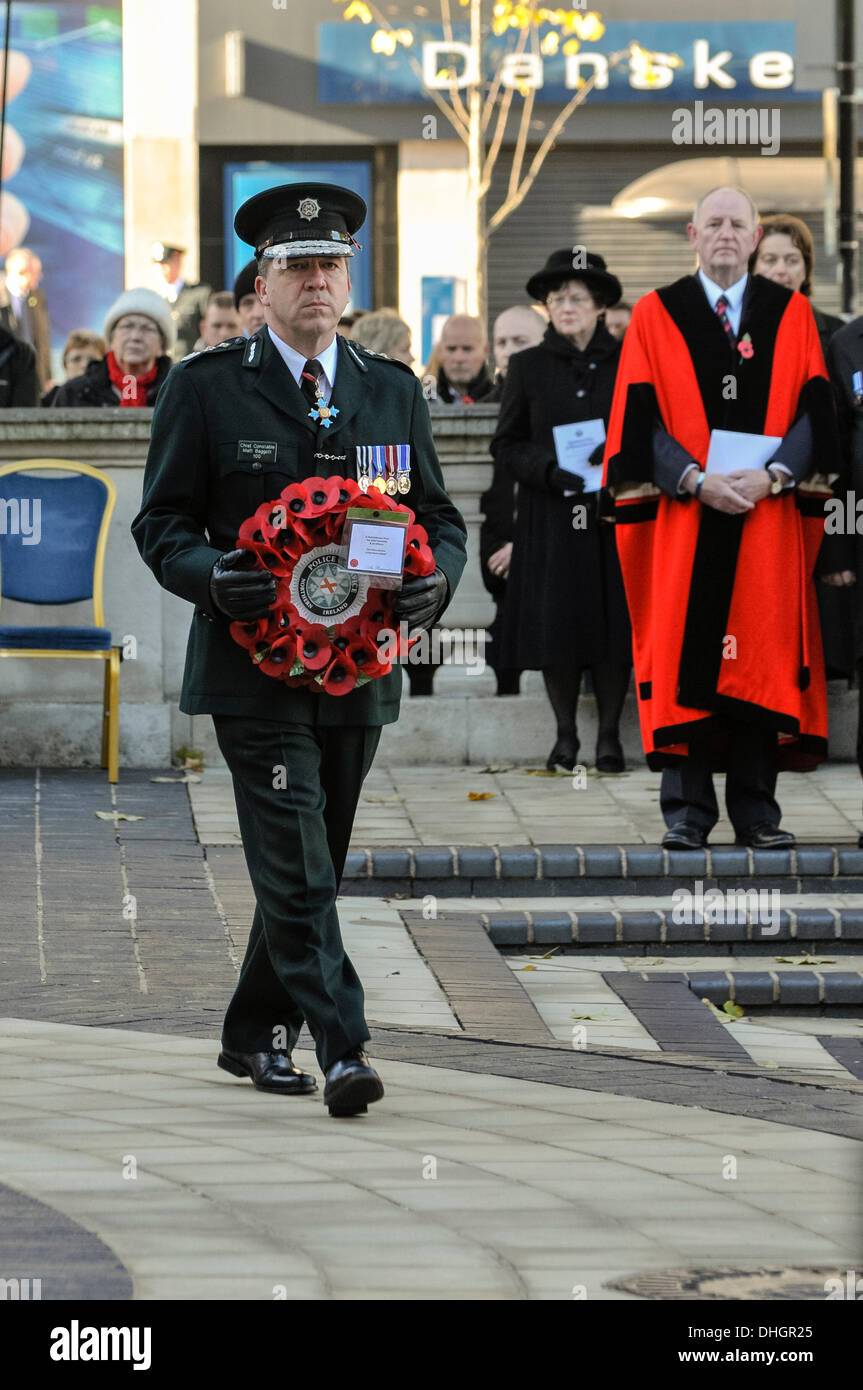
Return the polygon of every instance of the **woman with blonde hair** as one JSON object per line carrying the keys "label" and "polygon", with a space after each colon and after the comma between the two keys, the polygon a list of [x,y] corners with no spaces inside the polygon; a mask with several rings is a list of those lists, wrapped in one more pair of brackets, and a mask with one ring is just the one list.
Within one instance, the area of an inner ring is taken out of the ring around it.
{"label": "woman with blonde hair", "polygon": [[355,323],[352,332],[353,340],[374,351],[401,362],[410,367],[416,361],[411,350],[411,329],[393,309],[386,308],[378,311],[366,313]]}

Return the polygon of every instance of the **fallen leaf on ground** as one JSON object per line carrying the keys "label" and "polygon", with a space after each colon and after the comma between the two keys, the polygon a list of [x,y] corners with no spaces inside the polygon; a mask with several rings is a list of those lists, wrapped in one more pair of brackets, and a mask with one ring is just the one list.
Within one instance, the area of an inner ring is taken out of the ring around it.
{"label": "fallen leaf on ground", "polygon": [[468,799],[472,801],[480,801],[494,798],[497,794],[490,792],[468,792]]}
{"label": "fallen leaf on ground", "polygon": [[94,813],[97,818],[108,821],[137,821],[146,818],[138,815],[132,815],[119,812],[110,812],[98,811]]}
{"label": "fallen leaf on ground", "polygon": [[717,1020],[724,1024],[728,1024],[731,1020],[730,1016],[726,1014],[715,1006],[707,997],[701,999],[702,1004],[706,1006]]}
{"label": "fallen leaf on ground", "polygon": [[797,957],[776,957],[775,960],[780,963],[788,963],[798,965],[817,965],[831,963],[836,963],[835,958],[819,958],[811,956],[807,953]]}
{"label": "fallen leaf on ground", "polygon": [[492,764],[479,768],[473,768],[472,772],[476,774],[494,774],[506,772],[514,769],[516,765],[503,763],[501,764]]}
{"label": "fallen leaf on ground", "polygon": [[536,971],[537,967],[532,965],[528,965],[523,967],[518,968],[519,970],[524,971]]}
{"label": "fallen leaf on ground", "polygon": [[731,1017],[737,1019],[743,1016],[744,1010],[740,1005],[730,1000],[726,1000],[723,1005],[723,1011]]}

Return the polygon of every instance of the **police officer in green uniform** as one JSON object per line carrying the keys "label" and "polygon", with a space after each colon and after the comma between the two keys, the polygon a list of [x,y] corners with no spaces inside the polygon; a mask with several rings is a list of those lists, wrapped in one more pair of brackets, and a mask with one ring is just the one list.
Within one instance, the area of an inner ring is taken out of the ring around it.
{"label": "police officer in green uniform", "polygon": [[236,214],[235,229],[259,257],[256,290],[265,309],[266,325],[249,338],[236,338],[185,359],[169,372],[154,412],[141,509],[131,528],[142,555],[162,585],[195,605],[179,708],[188,714],[212,713],[220,747],[232,774],[244,849],[257,904],[241,974],[225,1018],[219,1065],[265,1090],[302,1095],[317,1088],[315,1079],[295,1068],[290,1057],[303,1021],[308,1021],[325,1081],[324,1100],[333,1115],[361,1114],[384,1090],[362,1047],[369,1038],[362,987],[341,940],[335,901],[358,799],[384,724],[399,717],[401,667],[340,697],[291,687],[262,673],[229,635],[229,622],[263,617],[275,600],[275,583],[268,571],[245,569],[248,553],[234,549],[240,524],[290,483],[312,476],[358,476],[357,460],[383,454],[362,446],[409,445],[409,475],[399,490],[427,532],[436,567],[433,575],[406,579],[394,602],[395,616],[412,630],[430,627],[447,606],[465,563],[466,528],[445,490],[420,383],[408,367],[341,338],[335,331],[350,294],[349,261],[358,247],[353,236],[366,217],[366,203],[351,191],[319,183],[270,189],[248,200]]}
{"label": "police officer in green uniform", "polygon": [[158,241],[153,243],[151,251],[153,261],[160,266],[165,283],[158,291],[169,302],[176,331],[176,344],[173,354],[175,362],[180,360],[192,350],[200,335],[200,320],[204,316],[212,288],[205,283],[189,284],[183,279],[182,266],[185,249]]}

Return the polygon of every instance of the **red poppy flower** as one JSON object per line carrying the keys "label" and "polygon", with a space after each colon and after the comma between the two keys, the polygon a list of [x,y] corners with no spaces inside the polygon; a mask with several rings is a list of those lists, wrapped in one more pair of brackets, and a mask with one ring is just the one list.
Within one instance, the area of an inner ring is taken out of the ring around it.
{"label": "red poppy flower", "polygon": [[362,635],[348,641],[344,653],[359,671],[367,675],[377,674],[378,670],[391,669],[391,664],[380,661],[379,652],[376,644],[370,636]]}
{"label": "red poppy flower", "polygon": [[738,345],[738,347],[741,357],[747,359],[752,358],[754,351],[753,344],[749,341],[741,341]]}
{"label": "red poppy flower", "polygon": [[344,653],[340,653],[331,661],[324,674],[322,687],[325,692],[332,695],[341,695],[349,693],[355,686],[357,674],[357,667]]}
{"label": "red poppy flower", "polygon": [[286,630],[281,634],[271,641],[267,655],[259,663],[259,669],[269,676],[280,677],[288,675],[294,662],[297,652],[296,638],[291,630]]}
{"label": "red poppy flower", "polygon": [[296,637],[297,647],[297,654],[307,671],[318,671],[326,667],[333,656],[332,648],[327,630],[323,625],[309,625],[301,619],[290,628]]}
{"label": "red poppy flower", "polygon": [[432,552],[427,545],[409,544],[406,548],[403,569],[406,574],[418,576],[428,575],[434,572],[435,564]]}
{"label": "red poppy flower", "polygon": [[248,650],[254,651],[266,636],[270,620],[267,616],[255,621],[247,623],[235,621],[229,625],[229,632],[234,641]]}

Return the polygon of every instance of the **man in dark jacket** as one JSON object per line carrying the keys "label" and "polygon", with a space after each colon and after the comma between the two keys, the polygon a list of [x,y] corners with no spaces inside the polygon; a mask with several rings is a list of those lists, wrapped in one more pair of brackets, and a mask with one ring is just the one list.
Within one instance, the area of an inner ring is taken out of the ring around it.
{"label": "man in dark jacket", "polygon": [[39,405],[39,385],[35,350],[30,345],[20,340],[5,327],[0,326],[0,407],[30,407]]}
{"label": "man in dark jacket", "polygon": [[[266,328],[188,358],[171,372],[154,414],[141,511],[131,526],[142,555],[162,585],[195,605],[180,706],[185,713],[212,713],[219,744],[232,773],[245,853],[257,904],[243,967],[225,1019],[219,1065],[235,1076],[249,1076],[258,1088],[292,1096],[316,1090],[315,1078],[293,1067],[290,1054],[306,1019],[326,1078],[324,1100],[333,1115],[357,1114],[384,1094],[362,1048],[368,1036],[362,987],[341,941],[336,898],[362,782],[370,767],[383,725],[399,717],[400,667],[341,696],[296,687],[265,674],[231,635],[230,624],[265,618],[276,602],[276,582],[268,570],[245,568],[248,552],[235,548],[240,526],[263,504],[302,479],[357,476],[367,487],[365,463],[395,462],[396,452],[378,446],[405,445],[409,472],[398,491],[427,532],[437,568],[432,575],[405,581],[394,603],[394,614],[414,628],[430,626],[449,601],[465,562],[466,527],[444,490],[420,382],[409,368],[348,342],[335,332],[351,291],[347,264],[367,207],[355,193],[327,185],[307,184],[270,189],[251,198],[236,214],[235,230],[258,254],[257,293],[265,308]],[[307,568],[292,594],[319,624],[334,610],[323,585],[345,599],[338,611],[346,622],[364,600],[355,578],[326,559],[329,567],[316,582]]]}
{"label": "man in dark jacket", "polygon": [[463,314],[453,316],[445,323],[436,349],[439,365],[437,380],[437,398],[443,404],[473,404],[483,402],[495,392],[495,384],[487,363],[489,348],[486,332],[480,320]]}

